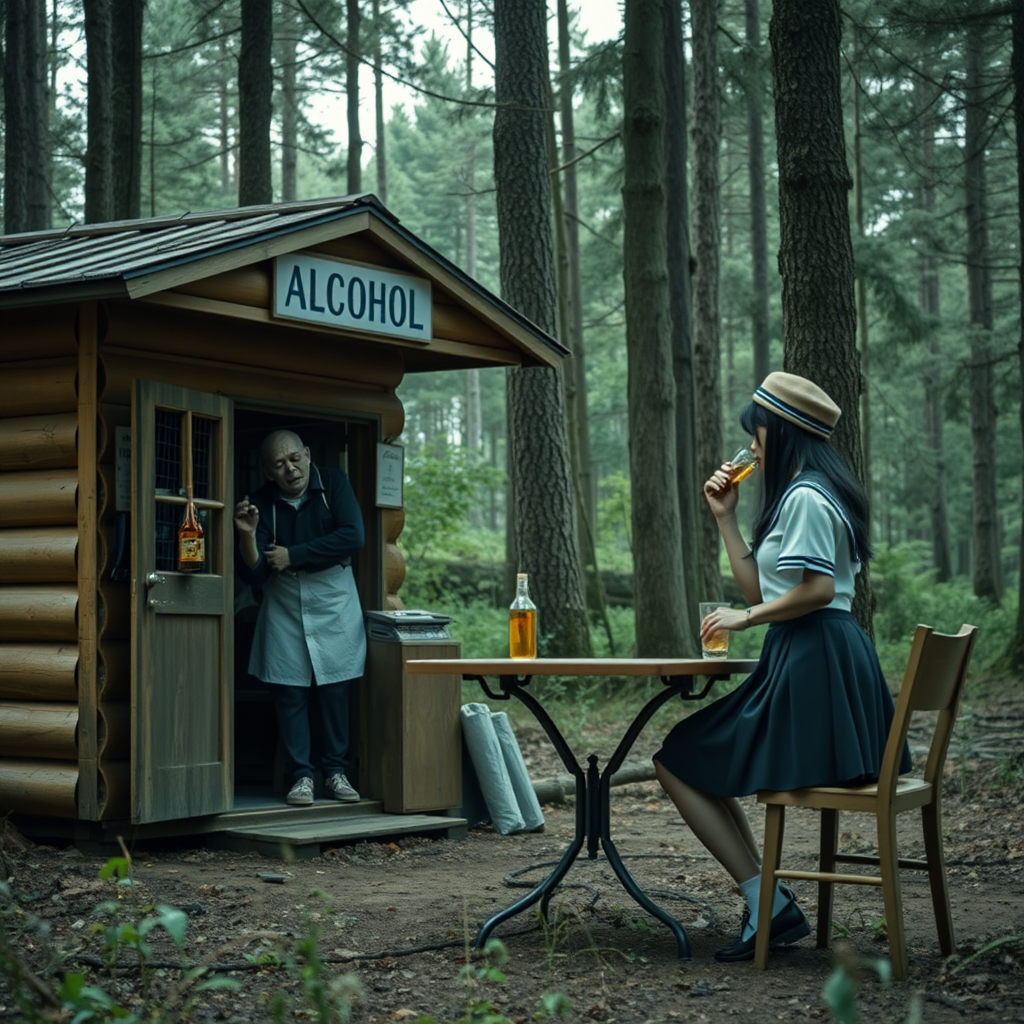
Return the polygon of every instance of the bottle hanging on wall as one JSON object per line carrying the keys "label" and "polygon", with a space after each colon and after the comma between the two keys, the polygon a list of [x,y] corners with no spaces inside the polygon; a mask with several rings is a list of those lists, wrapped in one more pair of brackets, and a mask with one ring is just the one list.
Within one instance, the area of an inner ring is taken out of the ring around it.
{"label": "bottle hanging on wall", "polygon": [[203,572],[205,558],[205,550],[203,530],[197,519],[192,486],[187,486],[186,491],[186,504],[183,519],[178,531],[178,572]]}
{"label": "bottle hanging on wall", "polygon": [[537,609],[530,597],[528,586],[528,575],[520,572],[517,576],[517,589],[515,598],[510,607],[509,614],[509,647],[510,657],[514,659],[531,659],[537,657]]}

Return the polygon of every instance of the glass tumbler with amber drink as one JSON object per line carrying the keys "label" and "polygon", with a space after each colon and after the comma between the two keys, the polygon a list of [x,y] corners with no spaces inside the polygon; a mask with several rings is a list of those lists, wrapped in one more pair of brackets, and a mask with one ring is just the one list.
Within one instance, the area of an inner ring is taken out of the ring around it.
{"label": "glass tumbler with amber drink", "polygon": [[[703,658],[728,658],[729,646],[729,631],[725,629],[718,629],[707,638],[701,637],[702,652]],[[702,626],[705,619],[717,609],[731,607],[727,602],[699,602],[699,619]]]}
{"label": "glass tumbler with amber drink", "polygon": [[740,449],[729,461],[731,468],[729,475],[731,485],[739,484],[753,473],[757,464],[756,456],[751,448],[747,447]]}

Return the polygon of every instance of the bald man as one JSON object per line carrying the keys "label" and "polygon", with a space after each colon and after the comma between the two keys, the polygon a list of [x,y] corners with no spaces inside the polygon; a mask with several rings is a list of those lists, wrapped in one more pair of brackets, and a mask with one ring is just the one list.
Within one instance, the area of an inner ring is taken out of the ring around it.
{"label": "bald man", "polygon": [[[300,437],[290,430],[272,432],[261,445],[261,463],[267,482],[251,497],[247,495],[235,505],[234,520],[239,542],[236,566],[243,581],[262,587],[263,592],[248,671],[270,685],[288,772],[288,804],[305,805],[314,802],[315,766],[320,768],[327,796],[349,803],[361,798],[348,779],[350,735],[348,682],[363,675],[366,645],[362,614],[352,568],[352,559],[365,543],[362,516],[347,475],[340,470],[316,467]],[[315,685],[318,699],[317,727],[320,741],[319,764],[314,766],[310,695]]]}

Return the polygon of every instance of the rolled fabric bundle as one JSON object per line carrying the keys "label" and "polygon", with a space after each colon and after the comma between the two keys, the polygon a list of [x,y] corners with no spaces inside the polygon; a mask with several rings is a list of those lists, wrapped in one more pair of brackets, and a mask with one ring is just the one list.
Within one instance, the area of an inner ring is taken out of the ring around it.
{"label": "rolled fabric bundle", "polygon": [[511,781],[502,748],[497,736],[489,707],[481,703],[470,703],[460,707],[464,738],[494,827],[502,835],[525,829],[525,825]]}
{"label": "rolled fabric bundle", "polygon": [[520,747],[509,722],[507,712],[492,712],[491,719],[502,753],[525,830],[532,831],[543,827],[545,819],[526,766]]}

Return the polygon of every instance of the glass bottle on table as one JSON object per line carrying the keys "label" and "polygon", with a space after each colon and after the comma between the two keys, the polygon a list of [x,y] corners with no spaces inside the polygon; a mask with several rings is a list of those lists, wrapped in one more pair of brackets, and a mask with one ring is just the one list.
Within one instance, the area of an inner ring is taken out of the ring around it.
{"label": "glass bottle on table", "polygon": [[196,514],[192,486],[187,486],[186,491],[186,504],[183,518],[178,530],[178,572],[203,572],[205,558],[205,549],[203,531]]}
{"label": "glass bottle on table", "polygon": [[509,610],[509,656],[514,659],[532,659],[537,657],[537,609],[530,597],[528,586],[528,574],[521,573],[516,576],[517,586],[516,594]]}

